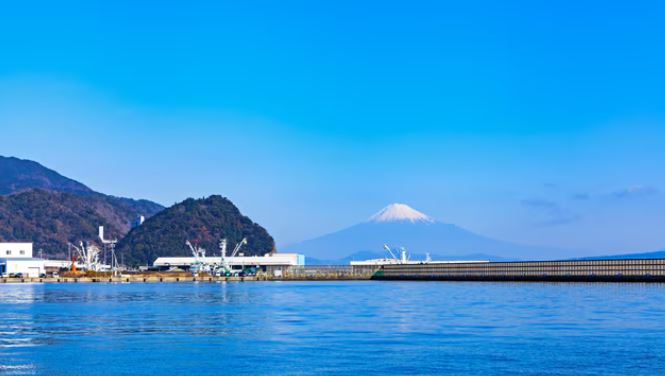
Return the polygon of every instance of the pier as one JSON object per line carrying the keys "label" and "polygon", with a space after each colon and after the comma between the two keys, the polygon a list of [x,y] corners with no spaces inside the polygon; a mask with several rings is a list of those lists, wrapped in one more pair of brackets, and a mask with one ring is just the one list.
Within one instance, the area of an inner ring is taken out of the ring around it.
{"label": "pier", "polygon": [[629,260],[594,260],[558,261],[500,262],[472,263],[434,263],[387,265],[382,266],[373,275],[372,279],[381,280],[420,280],[443,281],[549,281],[572,282],[665,282],[665,259],[631,259]]}
{"label": "pier", "polygon": [[165,283],[194,282],[230,282],[234,281],[239,282],[260,280],[256,276],[238,277],[139,277],[131,276],[129,277],[49,277],[39,278],[35,277],[17,278],[0,278],[0,283],[65,283]]}
{"label": "pier", "polygon": [[192,276],[184,273],[134,274],[118,276],[100,276],[25,278],[0,278],[0,284],[11,283],[164,283],[278,281],[315,281],[372,280],[384,281],[395,280],[410,281],[491,281],[594,282],[665,282],[665,259],[540,261],[518,262],[457,262],[453,263],[441,262],[397,264],[373,266],[299,266],[282,269],[279,274],[265,273],[249,276]]}

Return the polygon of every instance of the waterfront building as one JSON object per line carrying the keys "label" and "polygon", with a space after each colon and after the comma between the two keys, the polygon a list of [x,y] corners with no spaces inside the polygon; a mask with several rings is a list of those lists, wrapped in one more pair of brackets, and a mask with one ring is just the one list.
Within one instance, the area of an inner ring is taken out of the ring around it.
{"label": "waterfront building", "polygon": [[[246,256],[228,257],[226,258],[232,270],[242,270],[249,267],[253,267],[267,271],[283,270],[292,267],[305,265],[305,256],[301,254],[291,253],[273,253],[262,256]],[[179,268],[187,270],[194,264],[201,263],[211,265],[218,264],[222,261],[220,256],[208,256],[199,258],[189,257],[159,257],[153,262],[153,267],[164,270],[172,268]]]}
{"label": "waterfront building", "polygon": [[0,244],[0,276],[21,275],[28,277],[38,277],[45,272],[44,259],[33,258],[33,244],[26,242],[5,242]]}

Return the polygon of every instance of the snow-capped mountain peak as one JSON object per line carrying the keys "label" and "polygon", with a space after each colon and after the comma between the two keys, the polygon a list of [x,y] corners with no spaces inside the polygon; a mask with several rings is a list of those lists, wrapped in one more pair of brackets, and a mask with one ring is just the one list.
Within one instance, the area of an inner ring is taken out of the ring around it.
{"label": "snow-capped mountain peak", "polygon": [[387,206],[369,218],[369,222],[381,222],[404,221],[408,221],[413,223],[418,222],[434,222],[434,220],[425,214],[414,209],[405,204],[398,203],[394,203]]}

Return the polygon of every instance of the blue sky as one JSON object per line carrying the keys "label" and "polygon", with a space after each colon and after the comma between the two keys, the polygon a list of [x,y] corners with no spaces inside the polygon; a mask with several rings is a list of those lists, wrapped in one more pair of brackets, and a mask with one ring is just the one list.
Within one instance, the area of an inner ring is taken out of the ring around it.
{"label": "blue sky", "polygon": [[105,193],[152,199],[164,204],[215,193],[227,195],[246,213],[269,229],[281,246],[359,222],[390,202],[405,202],[430,215],[486,235],[522,243],[583,249],[592,254],[665,248],[665,73],[665,23],[665,5],[659,2],[564,1],[560,2],[509,1],[429,2],[264,1],[112,2],[24,2],[5,5],[0,13],[0,129],[3,138],[1,154],[36,160]]}

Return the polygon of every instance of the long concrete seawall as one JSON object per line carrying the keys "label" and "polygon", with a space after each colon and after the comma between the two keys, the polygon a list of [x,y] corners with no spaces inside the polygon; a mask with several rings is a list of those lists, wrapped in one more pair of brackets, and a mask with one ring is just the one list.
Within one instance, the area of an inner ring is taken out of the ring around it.
{"label": "long concrete seawall", "polygon": [[432,263],[374,266],[315,266],[297,267],[282,271],[280,275],[265,273],[256,276],[232,277],[148,275],[131,275],[119,277],[78,277],[34,278],[0,278],[0,284],[5,283],[151,283],[259,281],[329,281],[352,280],[411,280],[448,281],[550,281],[573,282],[665,282],[665,259],[650,259],[648,260],[600,260],[566,261],[510,262]]}
{"label": "long concrete seawall", "polygon": [[346,265],[336,266],[301,266],[280,270],[279,274],[264,272],[254,276],[247,276],[241,277],[237,276],[225,277],[182,275],[169,275],[169,273],[162,273],[158,275],[142,274],[132,274],[120,276],[70,277],[44,277],[0,278],[0,284],[23,283],[175,283],[198,282],[234,282],[257,281],[331,281],[354,280],[370,280],[377,268],[357,268]]}
{"label": "long concrete seawall", "polygon": [[252,281],[259,280],[255,277],[135,277],[65,277],[55,278],[51,277],[39,278],[34,277],[18,278],[0,278],[0,283],[5,283],[9,284],[14,283],[165,283],[188,282],[213,282],[236,281],[242,282],[245,281]]}
{"label": "long concrete seawall", "polygon": [[157,278],[155,277],[139,278],[105,277],[95,278],[86,278],[88,277],[75,278],[0,278],[0,284],[42,283],[145,283],[185,283],[198,282],[205,283],[228,282],[272,281],[339,281],[370,280],[371,276],[364,275],[354,276],[318,275],[300,276],[302,275],[287,275],[280,277],[257,277],[253,276],[241,277],[166,277]]}
{"label": "long concrete seawall", "polygon": [[383,280],[428,280],[451,281],[552,281],[575,282],[665,282],[665,259],[643,259],[641,260],[595,260],[561,261],[515,262],[461,263],[444,263],[389,265],[385,265],[373,275],[372,279]]}

